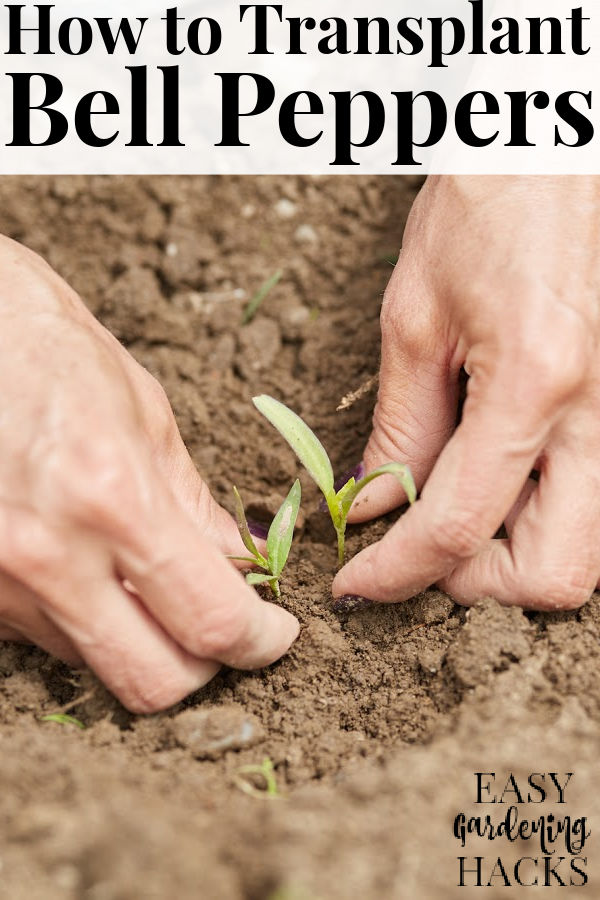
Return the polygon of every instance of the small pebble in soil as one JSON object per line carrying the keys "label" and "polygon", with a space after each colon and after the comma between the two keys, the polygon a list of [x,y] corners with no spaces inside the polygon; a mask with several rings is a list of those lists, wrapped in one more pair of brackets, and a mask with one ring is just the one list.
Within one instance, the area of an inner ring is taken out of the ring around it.
{"label": "small pebble in soil", "polygon": [[435,674],[441,669],[445,654],[445,647],[429,647],[422,649],[418,656],[418,660],[419,664],[424,671],[429,674]]}
{"label": "small pebble in soil", "polygon": [[301,244],[314,244],[318,243],[318,236],[316,230],[311,225],[303,224],[298,227],[295,233],[295,241]]}
{"label": "small pebble in soil", "polygon": [[175,742],[180,746],[187,749],[198,759],[217,759],[229,751],[241,749],[252,746],[263,739],[262,727],[258,719],[235,704],[208,708],[187,710],[175,717],[170,724],[170,732]]}
{"label": "small pebble in soil", "polygon": [[291,219],[297,214],[297,206],[293,202],[286,198],[281,198],[275,205],[275,210],[278,216],[283,219]]}

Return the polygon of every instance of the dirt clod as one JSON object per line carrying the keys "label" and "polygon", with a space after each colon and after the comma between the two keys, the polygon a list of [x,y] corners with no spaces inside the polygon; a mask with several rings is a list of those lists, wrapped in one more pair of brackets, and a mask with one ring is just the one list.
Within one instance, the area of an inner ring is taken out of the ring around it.
{"label": "dirt clod", "polygon": [[203,709],[192,709],[182,712],[171,721],[170,733],[178,745],[189,750],[197,759],[217,759],[232,750],[239,750],[250,747],[259,742],[263,736],[259,720],[237,705],[231,704],[225,706]]}

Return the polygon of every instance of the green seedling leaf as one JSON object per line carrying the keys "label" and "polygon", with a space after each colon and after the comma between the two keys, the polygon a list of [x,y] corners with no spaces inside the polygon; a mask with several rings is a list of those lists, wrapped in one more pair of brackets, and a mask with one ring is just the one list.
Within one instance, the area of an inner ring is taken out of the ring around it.
{"label": "green seedling leaf", "polygon": [[295,526],[299,510],[301,498],[301,486],[299,480],[296,480],[288,495],[281,506],[270,527],[267,539],[267,554],[269,570],[278,579],[286,564],[291,546]]}
{"label": "green seedling leaf", "polygon": [[382,258],[383,261],[395,266],[397,265],[399,258],[399,254],[395,252],[396,253],[391,253],[383,255]]}
{"label": "green seedling leaf", "polygon": [[416,499],[416,488],[409,467],[399,463],[388,463],[378,468],[357,482],[352,478],[339,490],[335,498],[336,512],[332,511],[330,506],[332,518],[338,537],[338,556],[340,565],[344,563],[345,553],[345,537],[347,518],[351,507],[359,493],[372,481],[382,475],[391,474],[397,478],[405,491],[411,505]]}
{"label": "green seedling leaf", "polygon": [[[253,398],[254,405],[280,433],[292,448],[303,465],[322,491],[337,535],[339,564],[343,566],[345,555],[345,537],[348,515],[351,507],[358,494],[374,479],[385,474],[392,474],[397,478],[405,491],[411,505],[416,499],[417,493],[413,478],[408,466],[394,462],[383,465],[363,478],[357,483],[352,477],[336,494],[332,467],[327,453],[318,438],[300,417],[280,402],[266,395]],[[267,568],[271,563],[272,550],[268,549],[269,561]],[[278,592],[278,584],[272,584],[273,591]],[[278,576],[281,572],[275,572],[271,565],[272,574]],[[274,548],[275,536],[271,539]]]}
{"label": "green seedling leaf", "polygon": [[273,575],[267,575],[259,573],[250,573],[246,575],[246,580],[249,585],[254,586],[260,585],[273,581]]}
{"label": "green seedling leaf", "polygon": [[242,319],[242,325],[247,325],[253,320],[260,307],[268,295],[279,282],[283,275],[283,270],[278,270],[275,274],[264,283],[248,303],[244,311]]}
{"label": "green seedling leaf", "polygon": [[261,567],[267,568],[267,561],[257,549],[249,529],[242,500],[237,487],[233,486],[233,490],[235,498],[235,511],[238,528],[243,542],[245,546],[253,556],[253,562],[258,563]]}
{"label": "green seedling leaf", "polygon": [[334,477],[332,467],[326,451],[317,437],[301,418],[282,403],[266,395],[253,398],[254,404],[261,414],[275,427],[288,443],[329,502],[334,494]]}
{"label": "green seedling leaf", "polygon": [[338,492],[336,496],[336,499],[341,519],[345,520],[356,495],[355,491],[356,481],[353,476]]}
{"label": "green seedling leaf", "polygon": [[246,582],[251,586],[256,586],[263,585],[268,583],[274,595],[279,598],[281,595],[278,579],[270,574],[265,575],[258,573],[249,573],[246,577]]}
{"label": "green seedling leaf", "polygon": [[53,722],[65,725],[72,725],[82,730],[85,730],[86,726],[79,720],[67,714],[52,714],[41,717],[40,721],[45,722]]}
{"label": "green seedling leaf", "polygon": [[301,886],[293,884],[286,884],[281,886],[268,896],[268,900],[320,900],[314,894],[310,894]]}
{"label": "green seedling leaf", "polygon": [[[262,799],[273,799],[281,797],[278,787],[273,764],[269,758],[265,758],[261,765],[248,765],[238,768],[235,774],[235,783],[242,791],[250,796]],[[264,780],[265,790],[260,790],[244,777],[249,775],[258,775]]]}
{"label": "green seedling leaf", "polygon": [[410,468],[406,465],[392,462],[383,465],[374,470],[359,481],[355,486],[353,499],[371,482],[382,475],[391,474],[395,476],[403,488],[411,505],[416,501],[417,493],[413,477]]}
{"label": "green seedling leaf", "polygon": [[255,566],[258,565],[257,559],[253,557],[247,557],[227,555],[226,558],[232,561],[249,563]]}

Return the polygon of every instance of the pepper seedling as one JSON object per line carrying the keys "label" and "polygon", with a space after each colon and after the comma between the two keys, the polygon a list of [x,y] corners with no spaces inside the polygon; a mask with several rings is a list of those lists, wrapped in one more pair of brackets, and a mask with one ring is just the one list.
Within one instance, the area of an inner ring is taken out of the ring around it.
{"label": "pepper seedling", "polygon": [[78,719],[69,715],[57,713],[43,716],[40,719],[41,722],[52,722],[60,724],[73,726],[82,730],[85,730],[86,726]]}
{"label": "pepper seedling", "polygon": [[382,475],[389,474],[396,476],[406,493],[409,503],[416,501],[416,488],[409,466],[395,462],[391,462],[379,467],[358,481],[352,476],[337,492],[332,466],[326,450],[307,424],[295,413],[279,401],[266,395],[253,398],[253,403],[259,411],[279,432],[294,451],[323,494],[337,535],[339,564],[343,565],[345,557],[345,536],[349,511],[358,494],[372,481]]}
{"label": "pepper seedling", "polygon": [[236,520],[243,543],[251,555],[247,557],[228,557],[231,559],[249,563],[261,569],[262,573],[249,573],[246,577],[247,583],[254,586],[268,583],[276,597],[281,597],[279,581],[288,559],[301,500],[301,485],[297,479],[273,520],[268,533],[266,544],[267,556],[263,556],[257,548],[250,532],[241,496],[237,488],[233,488],[236,504]]}
{"label": "pepper seedling", "polygon": [[[242,791],[250,796],[262,799],[277,799],[281,797],[277,782],[273,763],[270,758],[265,758],[261,765],[248,765],[238,768],[235,773],[235,783]],[[264,782],[264,789],[259,788],[252,784],[247,778],[247,776],[260,776]]]}

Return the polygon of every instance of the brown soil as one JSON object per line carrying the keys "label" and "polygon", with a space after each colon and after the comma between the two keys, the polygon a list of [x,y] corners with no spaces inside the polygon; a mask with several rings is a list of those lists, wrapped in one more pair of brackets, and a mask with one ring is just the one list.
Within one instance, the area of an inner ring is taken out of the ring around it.
{"label": "brown soil", "polygon": [[[380,300],[418,183],[405,178],[72,178],[4,179],[0,187],[0,229],[37,250],[80,292],[93,311],[162,382],[171,398],[186,444],[219,501],[231,508],[231,484],[241,487],[253,518],[268,519],[297,473],[303,481],[304,514],[285,579],[283,603],[302,620],[302,634],[288,657],[267,671],[251,674],[228,671],[176,709],[150,718],[132,718],[87,674],[74,673],[36,649],[0,643],[0,896],[16,900],[138,900],[144,898],[227,900],[363,900],[458,897],[458,855],[485,855],[484,873],[500,855],[514,884],[510,859],[543,856],[531,842],[470,842],[464,852],[451,833],[454,816],[462,810],[485,815],[498,806],[475,807],[475,771],[496,772],[499,785],[513,772],[524,783],[528,772],[574,772],[561,815],[590,816],[591,837],[584,850],[593,896],[600,896],[594,863],[595,818],[600,812],[596,759],[600,733],[600,597],[577,613],[532,615],[485,600],[469,613],[435,590],[401,606],[334,612],[329,591],[336,558],[332,529],[317,508],[317,493],[286,448],[254,411],[249,398],[258,391],[276,394],[306,418],[327,445],[338,473],[358,462],[368,429],[374,394],[336,415],[339,400],[378,370]],[[237,769],[271,759],[282,796],[274,800],[241,792]],[[240,328],[241,311],[249,296],[279,267],[285,274],[251,325]],[[350,531],[350,554],[383,534],[395,516]],[[38,720],[81,697],[70,711],[88,725],[85,731]],[[542,804],[521,811],[529,819],[562,808]],[[496,877],[485,896],[506,896],[501,877]]]}

